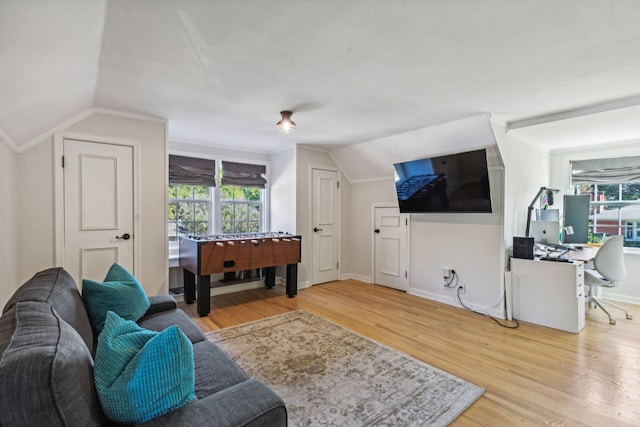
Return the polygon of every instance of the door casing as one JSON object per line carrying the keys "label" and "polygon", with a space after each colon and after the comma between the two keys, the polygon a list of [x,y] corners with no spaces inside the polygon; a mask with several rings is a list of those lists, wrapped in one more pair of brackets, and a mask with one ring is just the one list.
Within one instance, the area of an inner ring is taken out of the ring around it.
{"label": "door casing", "polygon": [[62,158],[64,154],[64,139],[72,139],[96,143],[130,146],[133,151],[133,232],[135,236],[133,240],[134,262],[133,272],[137,277],[142,277],[140,256],[143,239],[140,231],[140,193],[141,171],[140,141],[119,138],[101,137],[70,132],[55,132],[54,137],[54,151],[53,155],[54,171],[54,261],[57,266],[65,265],[64,241],[65,237],[64,222],[64,171],[62,167]]}
{"label": "door casing", "polygon": [[[316,271],[318,267],[317,265],[317,255],[314,242],[318,237],[312,229],[319,224],[315,224],[314,201],[316,198],[314,176],[316,171],[323,171],[335,173],[337,185],[339,185],[340,177],[339,171],[331,168],[316,166],[310,166],[310,182],[309,217],[310,230],[309,231],[311,238],[311,284],[325,283],[327,280],[318,278]],[[340,192],[338,186],[334,194],[335,198],[334,202],[336,207],[335,218],[336,223],[334,232],[336,237],[335,258],[337,265],[335,271],[335,277],[331,273],[332,279],[327,281],[340,280],[340,267],[339,262],[340,258],[341,226],[340,215],[341,217]]]}

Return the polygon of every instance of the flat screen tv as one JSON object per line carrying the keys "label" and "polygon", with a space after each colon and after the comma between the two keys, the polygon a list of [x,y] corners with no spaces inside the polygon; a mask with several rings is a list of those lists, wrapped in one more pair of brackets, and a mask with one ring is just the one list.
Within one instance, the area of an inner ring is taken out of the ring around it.
{"label": "flat screen tv", "polygon": [[424,213],[439,212],[462,213],[492,213],[487,162],[486,149],[472,151],[417,160],[394,164],[395,182],[400,212],[405,213]]}

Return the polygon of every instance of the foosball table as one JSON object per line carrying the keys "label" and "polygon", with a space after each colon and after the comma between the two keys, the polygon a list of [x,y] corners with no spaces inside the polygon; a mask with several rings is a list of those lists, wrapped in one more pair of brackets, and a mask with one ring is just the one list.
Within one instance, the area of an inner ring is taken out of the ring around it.
{"label": "foosball table", "polygon": [[180,256],[180,265],[183,269],[184,287],[184,299],[187,304],[194,303],[197,289],[197,312],[201,317],[209,315],[210,309],[210,275],[216,273],[224,273],[263,268],[265,272],[265,284],[267,288],[272,288],[275,284],[275,267],[281,265],[286,265],[286,294],[291,298],[297,294],[297,268],[301,258],[301,236],[278,232],[262,233],[234,234],[181,237],[179,242]]}

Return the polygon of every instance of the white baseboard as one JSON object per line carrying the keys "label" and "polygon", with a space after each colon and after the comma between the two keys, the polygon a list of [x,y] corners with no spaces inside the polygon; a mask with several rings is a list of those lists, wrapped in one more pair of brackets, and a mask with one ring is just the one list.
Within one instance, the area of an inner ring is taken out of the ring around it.
{"label": "white baseboard", "polygon": [[[413,288],[411,288],[406,292],[409,294],[420,297],[457,307],[465,309],[454,296],[447,296],[424,291]],[[465,301],[463,297],[463,301],[466,306],[472,310],[479,313],[502,319],[505,317],[504,310],[500,308],[492,308]]]}
{"label": "white baseboard", "polygon": [[373,283],[373,279],[369,276],[360,275],[356,274],[351,274],[350,277],[352,279],[361,281],[367,283]]}
{"label": "white baseboard", "polygon": [[603,298],[611,300],[620,302],[633,304],[638,305],[640,305],[640,298],[636,297],[632,297],[618,294],[608,292],[604,292],[604,290],[603,289],[602,296]]}
{"label": "white baseboard", "polygon": [[311,287],[311,282],[309,281],[305,281],[303,282],[298,282],[297,287],[299,288],[297,289],[302,289]]}

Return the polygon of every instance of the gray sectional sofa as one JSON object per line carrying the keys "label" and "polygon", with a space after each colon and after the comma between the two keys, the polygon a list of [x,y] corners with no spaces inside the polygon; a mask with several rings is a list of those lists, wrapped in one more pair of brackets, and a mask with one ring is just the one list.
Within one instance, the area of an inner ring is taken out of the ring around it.
{"label": "gray sectional sofa", "polygon": [[[0,321],[0,426],[93,426],[112,425],[103,413],[93,380],[93,359],[97,341],[76,283],[63,268],[52,268],[38,273],[18,289],[5,306]],[[287,411],[282,399],[261,382],[249,378],[226,353],[205,338],[200,330],[183,311],[177,308],[173,299],[168,296],[150,297],[151,307],[137,323],[143,328],[159,331],[176,324],[193,343],[195,370],[195,393],[197,399],[180,408],[153,419],[142,425],[151,426],[287,426]]]}

